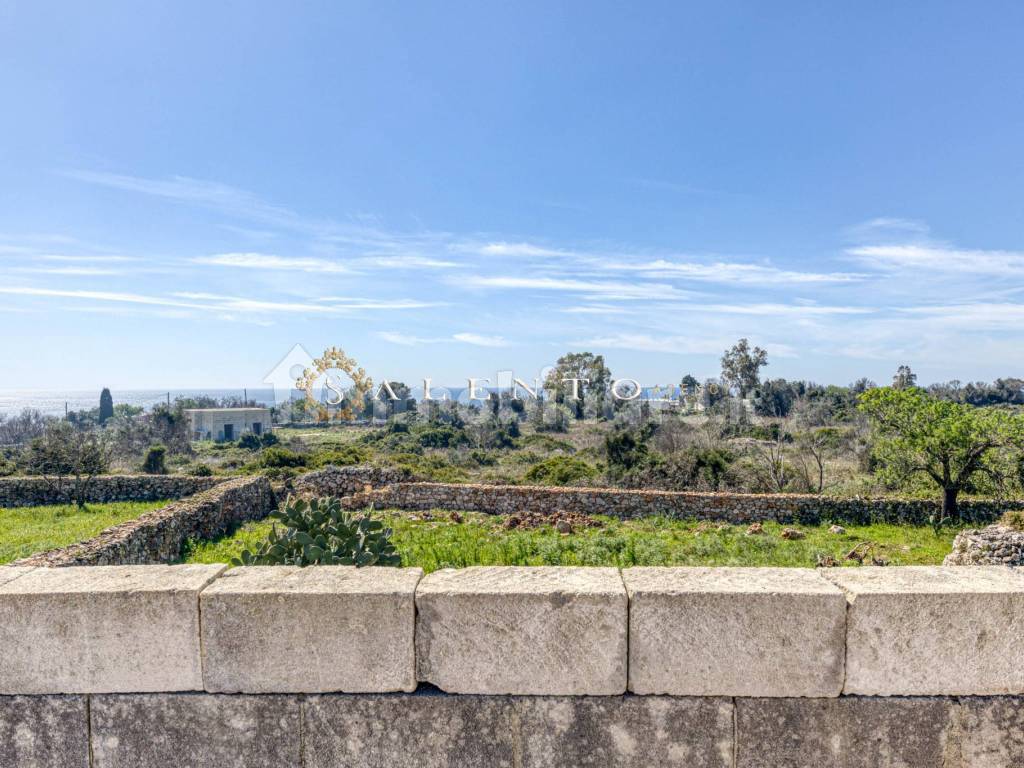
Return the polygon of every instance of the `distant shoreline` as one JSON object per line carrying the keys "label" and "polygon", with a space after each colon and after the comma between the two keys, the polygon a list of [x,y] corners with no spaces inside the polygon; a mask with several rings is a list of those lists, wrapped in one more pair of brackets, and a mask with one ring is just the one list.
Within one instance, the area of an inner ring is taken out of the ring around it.
{"label": "distant shoreline", "polygon": [[[64,415],[65,405],[69,411],[89,410],[99,406],[100,390],[20,390],[0,390],[0,414],[9,416],[20,412],[26,408],[35,409],[47,415]],[[261,405],[274,405],[274,389],[264,387],[244,389],[240,388],[193,388],[164,390],[144,389],[118,390],[112,387],[111,392],[115,404],[126,404],[148,408],[166,401],[169,395],[172,403],[177,397],[194,397],[205,396],[219,399],[235,397],[240,399],[247,394],[248,398]]]}

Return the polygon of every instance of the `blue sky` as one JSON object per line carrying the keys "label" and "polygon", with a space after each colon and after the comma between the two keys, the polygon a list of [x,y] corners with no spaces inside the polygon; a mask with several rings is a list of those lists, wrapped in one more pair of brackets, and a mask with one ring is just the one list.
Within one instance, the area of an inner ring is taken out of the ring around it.
{"label": "blue sky", "polygon": [[529,376],[568,349],[604,352],[613,372],[652,384],[717,374],[720,352],[741,335],[769,350],[769,375],[844,383],[863,375],[882,381],[907,362],[927,381],[1022,375],[1024,303],[1024,6],[1018,3],[536,3],[0,2],[0,360],[0,388],[252,386],[297,342],[314,352],[339,344],[376,378],[451,382],[508,367]]}

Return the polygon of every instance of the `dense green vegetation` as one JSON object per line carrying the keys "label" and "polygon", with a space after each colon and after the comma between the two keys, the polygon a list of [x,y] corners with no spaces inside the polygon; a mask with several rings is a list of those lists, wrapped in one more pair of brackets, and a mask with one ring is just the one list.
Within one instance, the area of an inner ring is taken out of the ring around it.
{"label": "dense green vegetation", "polygon": [[64,546],[93,537],[108,527],[138,517],[144,513],[167,505],[167,501],[147,502],[121,502],[102,504],[89,504],[83,509],[74,504],[34,507],[0,508],[0,565],[43,551]]}
{"label": "dense green vegetation", "polygon": [[[746,535],[747,527],[655,518],[633,521],[622,521],[599,517],[600,526],[562,534],[549,525],[533,529],[507,528],[507,517],[437,511],[426,513],[405,513],[389,511],[373,514],[394,531],[393,540],[404,566],[419,566],[430,572],[440,568],[479,565],[574,565],[627,567],[637,565],[782,566],[813,567],[821,561],[842,566],[859,565],[859,560],[846,558],[852,552],[869,564],[872,557],[893,565],[939,564],[948,552],[957,529],[947,528],[937,535],[928,527],[888,525],[847,526],[844,534],[829,533],[829,526],[791,526],[806,536],[789,540],[780,536],[784,526],[766,522],[760,535]],[[254,522],[217,541],[191,544],[186,555],[187,562],[228,563],[245,548],[254,549],[267,538],[271,522]]]}

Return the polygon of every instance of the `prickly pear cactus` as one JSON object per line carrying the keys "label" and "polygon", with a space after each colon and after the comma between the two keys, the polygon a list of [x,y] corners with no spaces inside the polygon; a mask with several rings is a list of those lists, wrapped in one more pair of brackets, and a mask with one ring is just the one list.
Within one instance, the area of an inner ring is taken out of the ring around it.
{"label": "prickly pear cactus", "polygon": [[[372,520],[368,512],[359,517],[343,509],[339,499],[332,497],[321,497],[308,500],[289,497],[283,508],[269,515],[275,522],[266,540],[254,552],[244,549],[239,557],[232,560],[233,565],[312,565],[399,566],[401,561],[391,541],[392,530],[379,521]],[[278,531],[277,522],[283,524],[283,531]]]}

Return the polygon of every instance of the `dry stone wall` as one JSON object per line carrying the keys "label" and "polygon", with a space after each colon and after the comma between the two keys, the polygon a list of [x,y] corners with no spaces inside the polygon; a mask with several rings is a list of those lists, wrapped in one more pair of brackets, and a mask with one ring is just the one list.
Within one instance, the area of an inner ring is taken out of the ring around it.
{"label": "dry stone wall", "polygon": [[344,497],[363,491],[367,487],[376,488],[410,480],[410,475],[406,471],[389,468],[380,468],[360,465],[356,466],[339,467],[329,466],[323,469],[307,473],[295,479],[287,490],[299,494]]}
{"label": "dry stone wall", "polygon": [[[854,523],[885,522],[924,524],[939,507],[936,501],[881,498],[834,498],[818,495],[709,493],[528,486],[396,482],[366,491],[357,491],[345,502],[351,509],[373,504],[378,508],[394,508],[414,510],[437,509],[476,511],[490,514],[549,513],[556,511],[606,515],[623,519],[659,516],[681,519],[702,519],[744,524],[756,521],[803,522],[810,523],[831,520]],[[961,504],[961,514],[969,521],[990,522],[1010,509],[1024,509],[1024,500],[1007,501],[966,501]]]}
{"label": "dry stone wall", "polygon": [[[104,503],[122,501],[148,501],[183,498],[209,489],[222,482],[224,478],[163,475],[101,475],[91,479],[86,496],[86,501],[92,503]],[[41,477],[0,478],[0,507],[18,507],[73,503],[71,482],[66,480],[61,488]]]}
{"label": "dry stone wall", "polygon": [[329,567],[233,569],[203,565],[67,568],[0,567],[0,765],[57,768],[222,766],[547,768],[557,766],[739,768],[825,766],[844,768],[1003,768],[1024,765],[1024,647],[1024,572],[1007,567],[791,569],[689,569],[476,568],[423,575],[415,569]]}
{"label": "dry stone wall", "polygon": [[17,565],[61,566],[166,563],[177,560],[186,541],[217,538],[243,522],[263,518],[273,510],[276,502],[270,483],[264,476],[254,476],[220,482],[210,489],[107,529],[94,538],[62,548],[38,554],[18,561]]}

